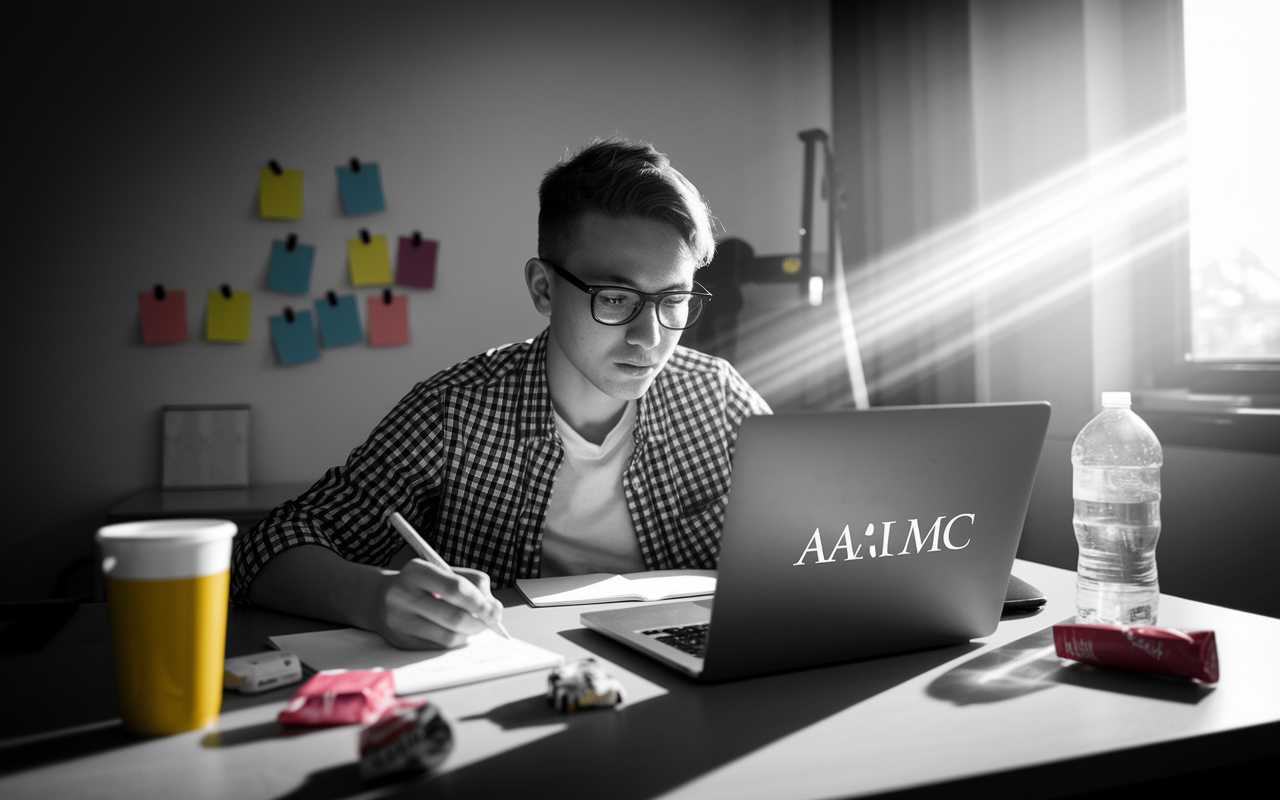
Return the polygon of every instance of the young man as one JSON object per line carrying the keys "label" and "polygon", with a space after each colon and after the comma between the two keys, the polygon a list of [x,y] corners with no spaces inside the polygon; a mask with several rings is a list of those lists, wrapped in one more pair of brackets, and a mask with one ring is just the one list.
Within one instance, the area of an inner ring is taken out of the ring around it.
{"label": "young man", "polygon": [[[550,324],[538,337],[474,357],[415,386],[343,465],[332,469],[304,495],[281,506],[234,545],[232,599],[371,629],[402,648],[454,646],[485,627],[477,618],[501,609],[488,590],[524,577],[673,568],[715,568],[737,430],[746,415],[769,413],[769,407],[727,362],[676,345],[683,329],[694,322],[708,296],[694,283],[694,272],[714,254],[710,214],[696,189],[650,145],[613,140],[594,142],[547,173],[540,188],[538,257],[525,264],[525,280],[534,305]],[[463,577],[416,559],[385,517],[398,509]]]}

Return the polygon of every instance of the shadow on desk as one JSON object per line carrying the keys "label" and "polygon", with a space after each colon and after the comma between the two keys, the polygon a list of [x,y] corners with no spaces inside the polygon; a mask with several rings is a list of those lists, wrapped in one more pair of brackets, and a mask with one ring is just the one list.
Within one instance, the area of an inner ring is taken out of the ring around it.
{"label": "shadow on desk", "polygon": [[[523,746],[401,788],[401,797],[420,792],[435,797],[598,797],[604,786],[610,798],[650,798],[669,791],[979,647],[972,643],[908,654],[891,660],[876,659],[716,684],[700,684],[591,632],[579,629],[561,632],[561,637],[666,689],[662,695],[628,706],[623,713],[589,711],[563,716],[553,713],[542,697],[523,698],[497,707],[482,716],[505,729],[564,724],[564,729]],[[313,774],[289,800],[344,797],[352,788],[348,765]],[[574,753],[572,773],[549,769],[548,764],[564,764],[566,752]]]}

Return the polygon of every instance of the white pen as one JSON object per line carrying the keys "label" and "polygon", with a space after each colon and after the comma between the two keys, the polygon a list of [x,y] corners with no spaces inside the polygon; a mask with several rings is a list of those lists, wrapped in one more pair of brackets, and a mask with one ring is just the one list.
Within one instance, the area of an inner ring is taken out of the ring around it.
{"label": "white pen", "polygon": [[[452,572],[452,567],[427,543],[410,523],[398,512],[392,512],[389,516],[389,520],[420,558],[425,560],[439,568]],[[511,637],[499,620],[495,618],[493,614],[477,617],[496,633],[507,639]]]}

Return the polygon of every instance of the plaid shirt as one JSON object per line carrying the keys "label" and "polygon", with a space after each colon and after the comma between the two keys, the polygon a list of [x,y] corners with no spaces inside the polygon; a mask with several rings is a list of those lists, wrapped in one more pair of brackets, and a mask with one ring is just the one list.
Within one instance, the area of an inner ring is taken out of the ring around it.
{"label": "plaid shirt", "polygon": [[[325,546],[351,561],[383,567],[405,544],[384,517],[398,509],[450,564],[488,572],[496,588],[511,585],[516,578],[539,576],[543,520],[564,451],[553,418],[545,368],[547,331],[530,341],[495,349],[461,363],[415,386],[340,467],[331,468],[306,494],[283,504],[234,544],[231,599],[247,604],[250,582],[269,559],[288,548],[308,544]],[[715,568],[730,481],[731,463],[738,428],[746,415],[771,413],[767,404],[726,361],[678,346],[637,407],[634,455],[623,477],[623,487],[645,565],[650,569]]]}

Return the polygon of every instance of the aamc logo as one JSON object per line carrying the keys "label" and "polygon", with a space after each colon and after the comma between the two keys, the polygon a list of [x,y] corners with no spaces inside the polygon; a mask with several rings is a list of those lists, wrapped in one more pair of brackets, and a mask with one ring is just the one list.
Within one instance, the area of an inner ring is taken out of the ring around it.
{"label": "aamc logo", "polygon": [[[967,519],[971,527],[977,519],[972,512],[954,516],[943,525],[946,516],[939,516],[923,535],[918,519],[910,519],[906,537],[901,550],[895,553],[891,551],[890,542],[894,521],[883,522],[882,537],[877,551],[877,544],[870,544],[866,557],[874,559],[910,554],[913,544],[915,553],[941,551],[940,543],[950,550],[964,549],[972,541],[968,537],[961,545],[952,541],[952,529],[958,520]],[[830,552],[824,550],[820,529],[815,530],[799,559],[793,566],[805,566],[811,553],[815,558],[812,563],[832,563],[840,552],[844,552],[844,561],[863,560],[863,541],[859,541],[855,547],[851,536],[850,527],[846,525]],[[863,537],[875,537],[876,523],[868,523]]]}

